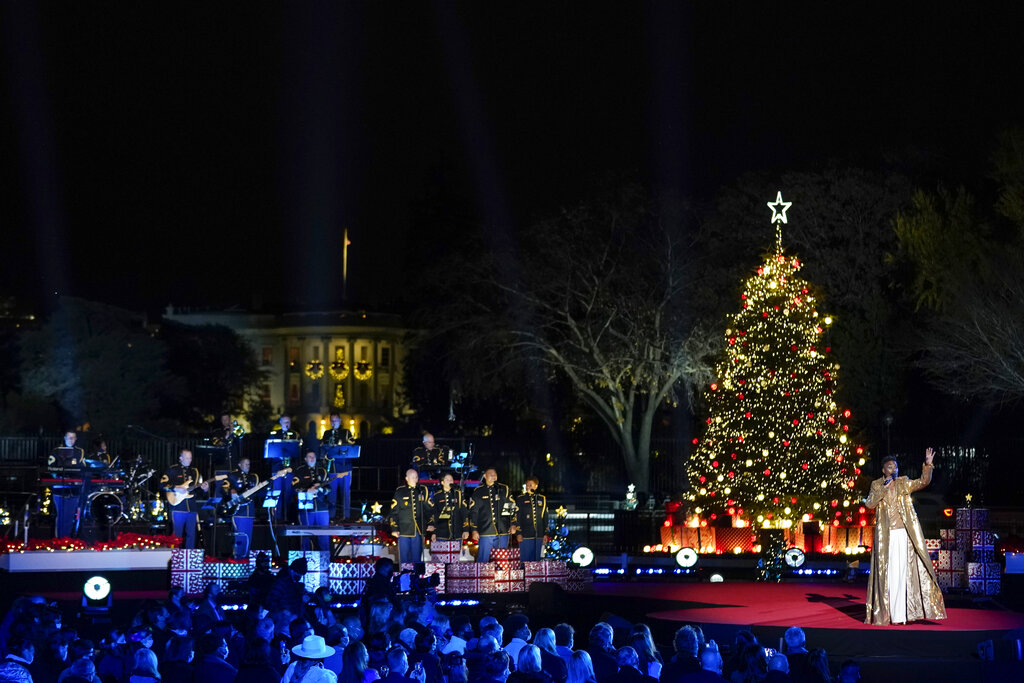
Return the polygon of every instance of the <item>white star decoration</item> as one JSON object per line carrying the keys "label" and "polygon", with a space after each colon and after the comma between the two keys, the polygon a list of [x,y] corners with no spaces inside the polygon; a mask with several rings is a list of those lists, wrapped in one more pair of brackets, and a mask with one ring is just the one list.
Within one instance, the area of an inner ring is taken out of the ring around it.
{"label": "white star decoration", "polygon": [[768,207],[772,210],[773,215],[771,221],[773,224],[778,222],[787,223],[786,211],[791,207],[792,202],[784,202],[782,198],[781,191],[778,191],[776,201],[767,203]]}

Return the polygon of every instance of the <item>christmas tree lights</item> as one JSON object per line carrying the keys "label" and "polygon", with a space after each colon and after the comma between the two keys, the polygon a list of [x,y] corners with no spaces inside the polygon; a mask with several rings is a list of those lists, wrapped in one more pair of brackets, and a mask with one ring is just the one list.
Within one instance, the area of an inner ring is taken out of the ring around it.
{"label": "christmas tree lights", "polygon": [[776,249],[747,281],[739,300],[740,310],[729,319],[724,337],[724,357],[717,366],[717,379],[704,393],[710,410],[703,439],[693,439],[696,447],[690,462],[692,526],[704,525],[709,521],[731,516],[735,526],[788,529],[798,522],[816,521],[834,526],[866,524],[867,511],[855,503],[854,488],[866,458],[863,448],[853,443],[850,433],[851,410],[840,407],[835,396],[840,368],[827,341],[832,318],[818,311],[818,298],[812,285],[797,275],[802,263],[782,250],[781,227],[791,203],[782,201],[781,191],[771,206],[776,227]]}

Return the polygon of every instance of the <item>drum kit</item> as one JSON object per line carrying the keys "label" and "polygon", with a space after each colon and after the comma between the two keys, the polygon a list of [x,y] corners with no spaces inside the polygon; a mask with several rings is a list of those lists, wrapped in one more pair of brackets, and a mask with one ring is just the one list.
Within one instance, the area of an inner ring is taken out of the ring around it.
{"label": "drum kit", "polygon": [[81,462],[81,467],[74,471],[69,468],[49,468],[51,472],[60,471],[56,480],[45,479],[44,483],[56,488],[77,489],[82,486],[88,487],[84,508],[85,517],[102,526],[111,526],[124,522],[164,522],[164,501],[151,491],[147,484],[156,471],[139,457],[118,465],[119,457],[108,464],[105,460],[85,458]]}

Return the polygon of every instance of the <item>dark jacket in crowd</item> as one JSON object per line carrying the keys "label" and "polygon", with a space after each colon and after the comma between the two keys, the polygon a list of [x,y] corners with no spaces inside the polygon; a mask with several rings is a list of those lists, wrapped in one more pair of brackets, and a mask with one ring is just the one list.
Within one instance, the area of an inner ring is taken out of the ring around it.
{"label": "dark jacket in crowd", "polygon": [[[233,680],[237,683],[279,683],[282,673],[269,664],[242,664]],[[229,683],[226,681],[220,681],[217,683]]]}
{"label": "dark jacket in crowd", "polygon": [[698,658],[691,656],[678,653],[663,665],[660,680],[661,683],[680,683],[683,676],[690,674],[699,672],[701,668]]}
{"label": "dark jacket in crowd", "polygon": [[591,647],[586,649],[592,660],[595,676],[597,679],[598,683],[609,683],[611,677],[617,673],[618,667],[615,650],[600,650],[595,647]]}
{"label": "dark jacket in crowd", "polygon": [[190,663],[175,661],[169,662],[161,662],[159,666],[159,671],[161,675],[161,679],[163,683],[193,683],[194,677],[194,666]]}
{"label": "dark jacket in crowd", "polygon": [[219,683],[223,681],[233,680],[237,674],[237,670],[232,666],[218,656],[213,654],[208,654],[203,656],[201,660],[196,663],[194,677],[196,681],[209,681],[212,683]]}
{"label": "dark jacket in crowd", "polygon": [[549,675],[554,683],[563,683],[567,678],[568,672],[565,660],[558,656],[540,648],[542,670]]}
{"label": "dark jacket in crowd", "polygon": [[658,679],[643,673],[634,667],[630,666],[623,666],[614,674],[608,679],[608,683],[658,683]]}

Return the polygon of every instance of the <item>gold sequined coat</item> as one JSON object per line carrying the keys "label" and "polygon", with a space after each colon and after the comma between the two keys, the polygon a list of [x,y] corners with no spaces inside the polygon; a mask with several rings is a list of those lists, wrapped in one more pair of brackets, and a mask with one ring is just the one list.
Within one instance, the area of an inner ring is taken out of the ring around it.
{"label": "gold sequined coat", "polygon": [[889,533],[894,515],[899,515],[907,532],[912,558],[907,570],[907,621],[946,618],[944,602],[926,546],[922,530],[910,494],[926,487],[931,482],[932,466],[925,464],[921,478],[912,481],[907,477],[900,477],[895,481],[896,493],[894,501],[886,500],[882,477],[872,482],[866,506],[876,510],[875,532],[866,602],[866,624],[887,625],[891,623],[888,595],[888,581]]}

